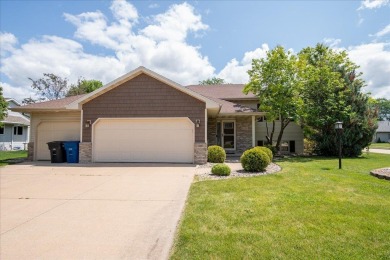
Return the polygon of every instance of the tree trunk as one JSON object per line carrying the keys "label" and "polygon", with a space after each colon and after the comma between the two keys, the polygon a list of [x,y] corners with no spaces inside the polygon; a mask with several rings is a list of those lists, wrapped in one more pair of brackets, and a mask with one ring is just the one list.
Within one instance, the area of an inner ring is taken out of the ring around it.
{"label": "tree trunk", "polygon": [[287,119],[281,118],[281,128],[277,139],[276,148],[279,153],[280,151],[280,147],[284,131],[287,126],[290,122],[290,119]]}
{"label": "tree trunk", "polygon": [[272,130],[270,135],[269,132],[268,123],[266,120],[266,127],[267,133],[266,137],[268,144],[272,146],[274,131],[275,133],[275,120],[272,121],[273,126],[272,124]]}

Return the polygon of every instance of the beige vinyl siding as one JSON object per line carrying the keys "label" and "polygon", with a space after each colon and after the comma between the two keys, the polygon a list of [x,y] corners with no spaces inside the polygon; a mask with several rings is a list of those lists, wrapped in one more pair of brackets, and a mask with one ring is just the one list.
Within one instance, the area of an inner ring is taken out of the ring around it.
{"label": "beige vinyl siding", "polygon": [[[283,135],[282,141],[295,141],[295,145],[296,153],[298,154],[302,154],[303,152],[303,132],[300,126],[299,126],[295,123],[291,122],[286,128]],[[266,141],[266,123],[264,122],[256,122],[256,145],[258,140],[261,140]],[[280,131],[280,121],[276,121],[276,128],[273,140],[276,141]],[[269,131],[273,130],[272,129],[272,122],[268,122]]]}
{"label": "beige vinyl siding", "polygon": [[30,138],[31,142],[34,142],[34,160],[50,160],[50,154],[47,146],[47,142],[54,141],[80,141],[80,111],[75,112],[73,111],[71,112],[32,113],[31,116]]}
{"label": "beige vinyl siding", "polygon": [[37,126],[42,122],[45,121],[80,121],[81,119],[81,112],[79,111],[74,111],[70,112],[60,112],[32,113],[31,115],[30,136],[30,142],[35,142]]}

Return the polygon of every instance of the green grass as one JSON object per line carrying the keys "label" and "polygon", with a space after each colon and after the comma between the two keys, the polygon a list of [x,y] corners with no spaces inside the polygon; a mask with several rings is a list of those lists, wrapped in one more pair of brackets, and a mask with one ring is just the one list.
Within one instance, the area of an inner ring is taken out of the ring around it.
{"label": "green grass", "polygon": [[390,143],[372,143],[370,146],[371,149],[390,149]]}
{"label": "green grass", "polygon": [[22,159],[27,158],[27,151],[0,151],[0,166],[4,166],[12,163],[12,159],[17,159],[21,158]]}
{"label": "green grass", "polygon": [[296,158],[286,159],[278,163],[283,169],[280,173],[250,178],[240,178],[224,180],[196,182],[192,185],[183,218],[172,251],[171,259],[390,259],[390,181],[382,180],[369,175],[371,169],[390,166],[390,155],[372,154],[359,158],[343,160],[343,169],[338,171],[338,160],[326,158]]}

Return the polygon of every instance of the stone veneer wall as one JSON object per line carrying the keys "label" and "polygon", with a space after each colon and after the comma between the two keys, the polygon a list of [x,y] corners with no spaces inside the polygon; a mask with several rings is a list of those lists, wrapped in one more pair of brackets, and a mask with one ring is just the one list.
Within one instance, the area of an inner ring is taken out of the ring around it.
{"label": "stone veneer wall", "polygon": [[194,146],[194,163],[197,164],[205,164],[207,161],[207,144],[205,143],[200,142],[196,142]]}
{"label": "stone veneer wall", "polygon": [[27,160],[32,161],[34,160],[34,142],[29,142],[28,145],[28,151]]}
{"label": "stone veneer wall", "polygon": [[79,162],[82,163],[88,163],[92,162],[92,143],[90,142],[81,142],[79,145]]}
{"label": "stone veneer wall", "polygon": [[208,145],[216,145],[217,143],[217,137],[216,139],[217,131],[217,122],[216,118],[208,118],[207,133],[207,137]]}
{"label": "stone veneer wall", "polygon": [[236,149],[236,153],[242,153],[246,150],[250,148],[252,148],[252,117],[250,116],[245,116],[240,117],[236,117],[236,144],[237,148]]}

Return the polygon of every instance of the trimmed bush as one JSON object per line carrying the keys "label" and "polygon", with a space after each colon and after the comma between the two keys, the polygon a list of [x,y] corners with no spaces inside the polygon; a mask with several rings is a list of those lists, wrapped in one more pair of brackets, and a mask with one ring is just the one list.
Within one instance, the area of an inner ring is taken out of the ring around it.
{"label": "trimmed bush", "polygon": [[226,154],[225,150],[222,147],[215,145],[208,147],[208,162],[215,163],[224,163],[224,162],[226,158]]}
{"label": "trimmed bush", "polygon": [[254,172],[259,172],[264,170],[270,163],[270,159],[268,155],[265,152],[261,150],[256,148],[251,148],[253,149],[246,150],[240,158],[241,164],[245,171]]}
{"label": "trimmed bush", "polygon": [[258,146],[254,148],[257,149],[258,149],[265,152],[268,156],[270,160],[271,163],[273,159],[273,154],[271,150],[269,148],[262,146]]}
{"label": "trimmed bush", "polygon": [[277,153],[277,150],[275,146],[269,145],[265,145],[265,147],[271,150],[274,157]]}
{"label": "trimmed bush", "polygon": [[211,172],[216,175],[222,176],[226,176],[230,175],[231,171],[230,167],[228,165],[224,164],[217,164],[212,167]]}

